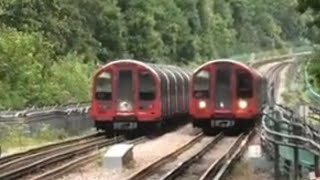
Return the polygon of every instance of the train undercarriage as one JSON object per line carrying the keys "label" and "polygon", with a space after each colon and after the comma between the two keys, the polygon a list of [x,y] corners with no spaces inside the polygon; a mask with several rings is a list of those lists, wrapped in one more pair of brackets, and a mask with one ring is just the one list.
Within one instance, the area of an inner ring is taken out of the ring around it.
{"label": "train undercarriage", "polygon": [[218,133],[222,131],[229,132],[233,132],[237,133],[247,131],[252,129],[255,125],[255,124],[259,122],[259,118],[243,119],[230,119],[232,118],[226,119],[220,118],[218,119],[212,118],[210,119],[193,119],[192,123],[194,127],[196,127],[202,129],[205,134],[214,134]]}

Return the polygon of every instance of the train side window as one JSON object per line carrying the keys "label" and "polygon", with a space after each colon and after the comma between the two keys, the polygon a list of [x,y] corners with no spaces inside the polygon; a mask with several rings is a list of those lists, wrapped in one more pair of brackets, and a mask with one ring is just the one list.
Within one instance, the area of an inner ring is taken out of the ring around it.
{"label": "train side window", "polygon": [[250,73],[238,70],[237,73],[237,97],[240,98],[251,98],[253,95],[253,79]]}
{"label": "train side window", "polygon": [[200,70],[194,77],[194,89],[193,94],[194,98],[200,99],[201,98],[209,98],[209,90],[210,78],[210,74],[208,70]]}
{"label": "train side window", "polygon": [[139,73],[139,99],[142,100],[146,100],[146,101],[150,100],[154,100],[156,96],[156,85],[155,80],[151,74],[147,71],[142,71],[140,72]]}
{"label": "train side window", "polygon": [[97,77],[96,82],[96,87],[95,98],[99,100],[111,100],[112,98],[112,88],[111,73],[109,72],[103,72]]}

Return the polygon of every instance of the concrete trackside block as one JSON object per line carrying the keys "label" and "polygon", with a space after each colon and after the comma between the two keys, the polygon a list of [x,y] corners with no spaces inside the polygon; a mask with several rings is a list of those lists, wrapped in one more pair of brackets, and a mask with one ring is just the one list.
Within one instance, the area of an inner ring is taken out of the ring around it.
{"label": "concrete trackside block", "polygon": [[245,158],[248,163],[249,161],[249,163],[254,170],[261,169],[265,170],[269,170],[272,169],[273,165],[272,167],[273,163],[272,162],[267,160],[263,155],[262,150],[260,145],[252,145],[248,147],[247,151],[244,155]]}
{"label": "concrete trackside block", "polygon": [[247,156],[249,158],[258,158],[262,157],[262,153],[260,145],[252,145],[248,147],[248,151]]}
{"label": "concrete trackside block", "polygon": [[128,164],[132,159],[133,161],[133,154],[132,149],[133,151],[133,145],[131,144],[116,144],[109,148],[107,152],[104,154],[102,162],[102,165],[104,168],[108,168],[112,169],[117,168],[123,168],[128,165]]}

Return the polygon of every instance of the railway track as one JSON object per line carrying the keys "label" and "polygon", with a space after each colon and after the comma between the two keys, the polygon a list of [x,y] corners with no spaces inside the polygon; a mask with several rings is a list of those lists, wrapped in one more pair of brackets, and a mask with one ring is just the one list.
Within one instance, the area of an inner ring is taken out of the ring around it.
{"label": "railway track", "polygon": [[272,97],[275,104],[276,96],[280,95],[279,94],[279,91],[281,79],[281,75],[280,75],[283,69],[290,65],[293,62],[287,61],[286,62],[282,62],[278,64],[274,65],[267,70],[264,74],[268,79],[271,85],[272,83],[273,85],[273,93],[274,97]]}
{"label": "railway track", "polygon": [[232,163],[238,158],[245,148],[247,143],[254,133],[252,132],[246,134],[242,134],[236,137],[226,137],[221,133],[214,137],[205,137],[201,134],[197,136],[192,140],[180,148],[164,157],[148,165],[128,178],[127,180],[150,179],[172,180],[173,179],[202,179],[202,180],[215,178],[218,179],[223,176]]}
{"label": "railway track", "polygon": [[[32,180],[39,180],[54,179],[65,174],[66,174],[71,171],[87,164],[95,161],[100,158],[100,152],[98,151],[93,151],[95,152],[88,153],[82,156],[80,156],[70,161],[68,161],[60,166],[58,166],[49,170],[44,173],[35,176],[30,178]],[[125,143],[134,144],[140,143],[147,140],[147,138],[143,136],[144,137],[137,138],[133,140],[129,141],[125,141],[127,142]]]}
{"label": "railway track", "polygon": [[[103,133],[97,133],[90,135],[53,144],[36,148],[23,152],[10,155],[0,158],[0,179],[15,179],[28,177],[28,179],[45,179],[59,176],[67,173],[74,169],[93,161],[99,159],[99,152],[97,150],[103,147],[117,143],[123,142],[136,144],[146,140],[161,136],[166,132],[162,132],[162,133],[149,136],[144,136],[128,141],[126,140],[125,136],[117,136],[108,140]],[[169,132],[177,130],[176,128],[170,129],[170,128],[166,130]],[[195,131],[194,133],[196,134],[201,131]]]}
{"label": "railway track", "polygon": [[53,166],[62,161],[66,160],[70,160],[77,157],[84,155],[106,146],[125,141],[125,138],[121,136],[110,139],[106,139],[102,134],[98,134],[88,136],[72,140],[54,144],[47,146],[42,147],[25,152],[1,158],[0,173],[0,179],[15,179],[23,177],[32,173],[32,174],[41,171],[49,166]]}
{"label": "railway track", "polygon": [[72,139],[56,143],[31,149],[23,152],[21,152],[6,156],[0,158],[0,170],[1,170],[5,163],[13,161],[22,157],[28,156],[34,154],[35,154],[53,149],[67,145],[68,145],[81,142],[92,138],[100,137],[103,135],[99,133],[95,133],[93,134],[82,137]]}

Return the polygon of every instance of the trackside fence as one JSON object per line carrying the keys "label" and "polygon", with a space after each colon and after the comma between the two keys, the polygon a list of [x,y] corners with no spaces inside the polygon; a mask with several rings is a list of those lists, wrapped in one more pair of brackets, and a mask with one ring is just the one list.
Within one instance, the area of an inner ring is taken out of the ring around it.
{"label": "trackside fence", "polygon": [[308,179],[310,174],[314,172],[319,177],[320,135],[319,131],[311,125],[305,121],[302,117],[292,110],[281,105],[276,105],[272,107],[270,106],[265,109],[262,121],[262,129],[261,134],[262,146],[267,155],[274,160],[274,169],[275,179],[285,176],[288,179],[292,179],[296,180],[301,179]]}

